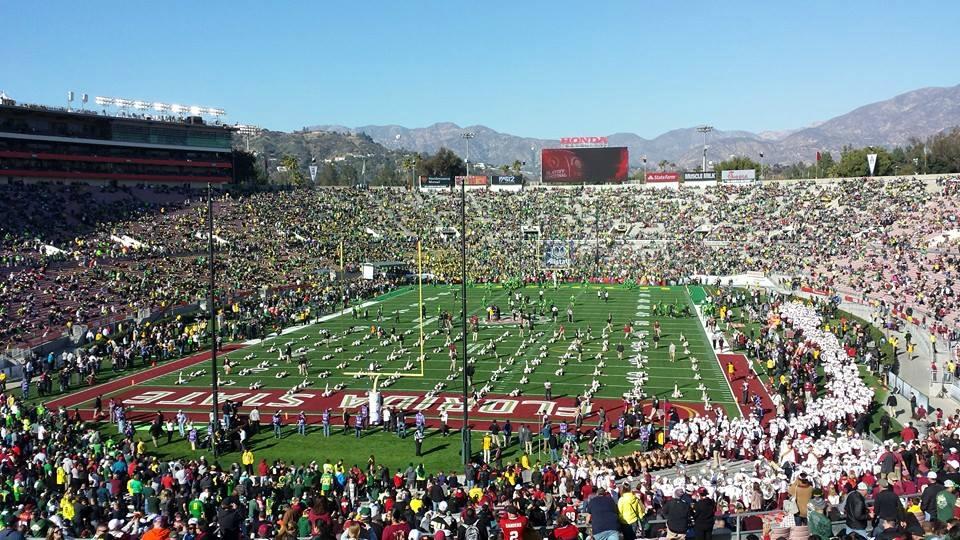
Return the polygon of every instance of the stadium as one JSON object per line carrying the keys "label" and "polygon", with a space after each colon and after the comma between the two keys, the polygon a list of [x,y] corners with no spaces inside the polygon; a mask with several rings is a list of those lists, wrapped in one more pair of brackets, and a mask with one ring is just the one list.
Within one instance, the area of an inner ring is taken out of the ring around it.
{"label": "stadium", "polygon": [[[754,538],[763,540],[949,538],[960,535],[960,387],[957,265],[960,205],[960,112],[949,107],[960,87],[921,89],[794,133],[721,132],[706,124],[649,140],[626,133],[536,139],[447,123],[412,129],[400,126],[265,128],[233,119],[291,125],[281,98],[274,113],[247,101],[247,111],[68,92],[66,107],[0,92],[0,376],[3,380],[0,437],[0,520],[4,538],[184,539],[465,540]],[[920,116],[927,99],[938,114],[893,137],[876,117],[907,101],[909,115]],[[869,130],[846,128],[856,114],[875,122]]]}

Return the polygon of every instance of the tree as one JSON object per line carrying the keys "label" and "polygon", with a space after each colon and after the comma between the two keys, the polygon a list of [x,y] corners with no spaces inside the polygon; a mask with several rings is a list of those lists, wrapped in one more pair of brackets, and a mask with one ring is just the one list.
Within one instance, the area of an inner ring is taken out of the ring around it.
{"label": "tree", "polygon": [[835,165],[831,171],[836,177],[862,177],[870,175],[867,154],[877,153],[877,158],[874,173],[875,177],[893,174],[893,163],[890,152],[880,147],[868,147],[856,149],[848,146],[843,149],[840,162]]}
{"label": "tree", "polygon": [[721,162],[715,166],[715,171],[734,170],[747,170],[752,169],[759,172],[760,168],[760,164],[748,157],[744,156],[734,156],[729,159]]}
{"label": "tree", "polygon": [[301,186],[306,184],[306,178],[300,167],[299,159],[295,155],[285,154],[280,158],[280,166],[286,169],[280,174],[281,183]]}
{"label": "tree", "polygon": [[[821,153],[821,159],[817,168],[814,172],[814,176],[826,177],[834,174],[833,170],[836,164],[831,152],[827,151]],[[817,166],[816,162],[814,166]]]}
{"label": "tree", "polygon": [[519,160],[515,160],[512,165],[512,168],[515,175],[520,175],[523,163]]}
{"label": "tree", "polygon": [[[935,174],[951,173],[960,172],[960,127],[955,127],[949,131],[945,131],[932,136],[927,140],[926,147],[930,151],[927,157],[927,172]],[[921,156],[921,167],[923,165]]]}
{"label": "tree", "polygon": [[317,184],[320,185],[325,186],[340,185],[340,180],[339,173],[332,163],[326,162],[321,168],[317,177]]}
{"label": "tree", "polygon": [[466,167],[464,161],[452,151],[442,146],[437,153],[424,159],[419,160],[417,169],[419,175],[450,177],[466,174]]}
{"label": "tree", "polygon": [[665,171],[667,164],[668,166],[668,161],[664,159],[658,162],[658,167],[661,171]]}
{"label": "tree", "polygon": [[502,174],[506,175],[510,170],[510,166],[505,164],[500,167]]}
{"label": "tree", "polygon": [[265,182],[265,178],[262,170],[258,165],[258,159],[253,153],[235,149],[232,158],[234,170],[234,179],[237,183],[244,184],[259,184]]}

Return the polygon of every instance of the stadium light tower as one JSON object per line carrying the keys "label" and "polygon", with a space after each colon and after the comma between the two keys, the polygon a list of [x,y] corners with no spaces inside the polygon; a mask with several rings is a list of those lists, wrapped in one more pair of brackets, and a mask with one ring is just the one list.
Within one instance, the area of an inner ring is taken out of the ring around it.
{"label": "stadium light tower", "polygon": [[466,142],[466,175],[461,184],[461,260],[462,266],[461,279],[462,315],[461,313],[463,361],[463,405],[462,414],[463,418],[462,433],[462,451],[465,476],[469,478],[471,446],[469,423],[469,405],[468,398],[469,394],[468,379],[469,364],[467,346],[467,293],[466,282],[467,278],[466,239],[465,196],[465,188],[469,174],[469,142],[477,135],[473,132],[464,132],[460,135]]}
{"label": "stadium light tower", "polygon": [[711,126],[703,125],[696,128],[699,133],[702,133],[703,137],[703,142],[702,167],[701,171],[706,171],[706,156],[707,146],[706,142],[707,134],[715,129]]}

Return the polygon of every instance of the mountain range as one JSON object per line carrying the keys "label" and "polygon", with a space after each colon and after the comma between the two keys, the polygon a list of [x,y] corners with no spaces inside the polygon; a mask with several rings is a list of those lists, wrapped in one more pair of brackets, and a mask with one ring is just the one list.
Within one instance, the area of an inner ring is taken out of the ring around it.
{"label": "mountain range", "polygon": [[[912,137],[923,138],[960,124],[960,85],[950,87],[931,87],[914,90],[889,99],[862,106],[842,115],[802,128],[756,133],[747,131],[715,129],[707,135],[707,160],[721,161],[732,155],[744,155],[758,161],[761,151],[767,164],[778,163],[813,162],[817,151],[832,151],[837,158],[843,145],[891,147],[907,143]],[[539,149],[558,145],[559,141],[502,133],[483,125],[461,127],[451,122],[441,122],[426,127],[410,128],[394,125],[374,125],[355,127],[335,125],[318,125],[305,128],[309,132],[316,131],[366,135],[389,150],[433,153],[443,146],[463,155],[466,146],[460,135],[466,130],[477,134],[470,144],[470,160],[494,165],[511,164],[516,160],[528,163],[527,168],[537,169]],[[629,132],[608,134],[609,146],[628,146],[632,166],[641,167],[643,155],[647,157],[648,168],[654,169],[661,160],[692,168],[701,163],[704,138],[695,126],[668,131],[650,140]]]}

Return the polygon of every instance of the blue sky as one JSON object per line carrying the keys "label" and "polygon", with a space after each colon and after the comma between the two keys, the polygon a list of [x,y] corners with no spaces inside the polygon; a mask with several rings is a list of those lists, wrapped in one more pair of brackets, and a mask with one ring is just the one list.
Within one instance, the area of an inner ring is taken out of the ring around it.
{"label": "blue sky", "polygon": [[483,124],[506,133],[542,137],[606,134],[628,130],[650,138],[670,129],[709,123],[720,129],[775,130],[800,127],[918,87],[959,85],[959,2],[893,1],[728,2],[710,1],[418,1],[253,1],[83,2],[2,0],[0,14],[0,88],[20,101],[63,105],[67,89],[97,95],[222,107],[228,111],[227,120],[286,130],[317,124],[397,124],[416,127],[449,120],[462,125]]}

